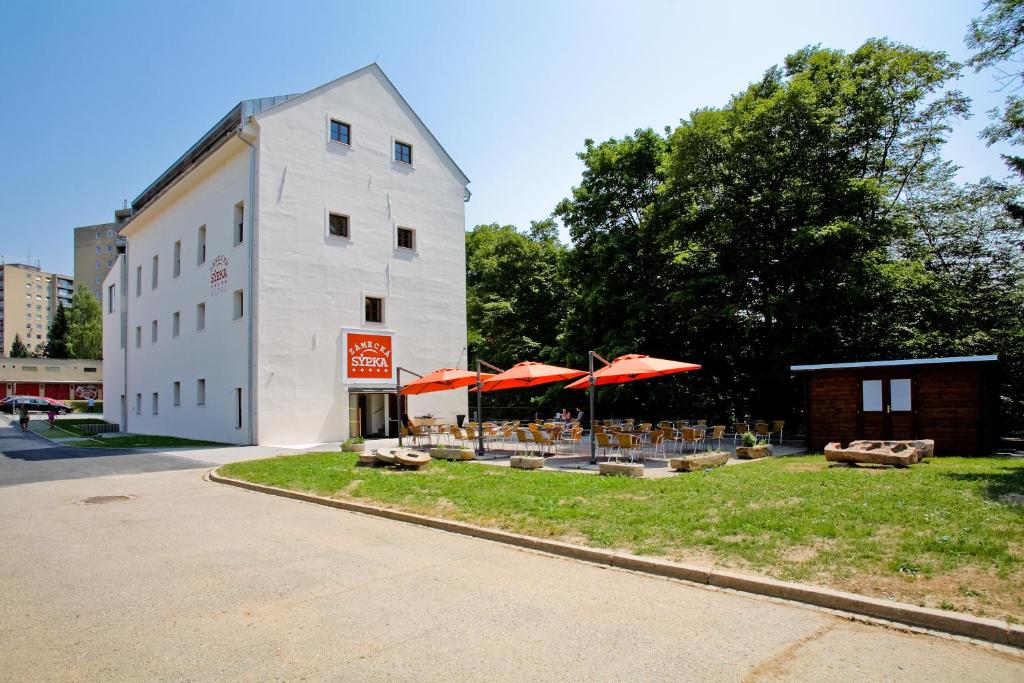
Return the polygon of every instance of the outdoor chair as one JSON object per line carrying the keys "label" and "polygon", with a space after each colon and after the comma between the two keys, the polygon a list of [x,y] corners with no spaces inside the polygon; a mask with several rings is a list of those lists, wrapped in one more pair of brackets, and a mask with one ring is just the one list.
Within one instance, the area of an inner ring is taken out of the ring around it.
{"label": "outdoor chair", "polygon": [[639,434],[642,440],[646,440],[653,427],[653,423],[642,423],[639,428]]}
{"label": "outdoor chair", "polygon": [[425,440],[428,446],[432,446],[432,433],[430,427],[426,425],[418,425],[413,428],[413,435],[419,443]]}
{"label": "outdoor chair", "polygon": [[668,421],[661,421],[658,426],[662,430],[667,433],[672,429],[672,423]]}
{"label": "outdoor chair", "polygon": [[522,446],[526,451],[529,456],[531,446],[534,442],[529,430],[519,428],[515,430],[516,441],[514,453],[518,453],[519,447]]}
{"label": "outdoor chair", "polygon": [[739,439],[743,434],[749,431],[749,427],[747,423],[743,422],[734,423],[734,445]]}
{"label": "outdoor chair", "polygon": [[550,451],[555,445],[555,441],[545,431],[538,429],[532,433],[534,442],[537,444],[538,450],[543,456],[544,451],[546,450]]}
{"label": "outdoor chair", "polygon": [[577,444],[581,442],[583,431],[581,427],[576,427],[563,434],[559,440],[559,443],[566,443],[571,444],[571,452],[575,453]]}
{"label": "outdoor chair", "polygon": [[617,435],[618,446],[620,454],[628,454],[631,461],[635,461],[637,454],[641,446],[641,442],[639,437],[635,435],[626,433],[621,433]]}
{"label": "outdoor chair", "polygon": [[647,446],[650,450],[652,456],[656,457],[660,451],[663,457],[665,454],[665,432],[662,430],[655,430],[649,433]]}
{"label": "outdoor chair", "polygon": [[782,444],[782,439],[783,430],[785,422],[781,420],[774,420],[772,426],[772,436],[777,435],[777,443]]}
{"label": "outdoor chair", "polygon": [[704,435],[702,431],[694,428],[683,428],[682,433],[681,444],[692,444],[693,453],[697,451],[698,444],[702,443],[704,439]]}
{"label": "outdoor chair", "polygon": [[721,450],[721,444],[726,428],[724,425],[718,425],[711,428],[711,433],[706,435],[707,441],[716,441],[716,450]]}
{"label": "outdoor chair", "polygon": [[701,419],[703,420],[697,420],[696,423],[697,426],[706,426],[707,424],[707,420],[705,419]]}
{"label": "outdoor chair", "polygon": [[598,448],[603,450],[607,460],[611,459],[610,451],[618,451],[618,446],[616,442],[613,442],[608,433],[603,432],[596,434],[596,443]]}
{"label": "outdoor chair", "polygon": [[762,439],[766,442],[770,442],[771,431],[768,424],[765,422],[759,422],[755,424],[754,432],[760,441]]}

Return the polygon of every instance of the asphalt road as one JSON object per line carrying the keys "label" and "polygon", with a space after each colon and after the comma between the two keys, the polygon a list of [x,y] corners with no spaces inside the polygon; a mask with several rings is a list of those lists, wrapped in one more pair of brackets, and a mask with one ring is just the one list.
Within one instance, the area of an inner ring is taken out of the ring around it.
{"label": "asphalt road", "polygon": [[56,446],[51,442],[30,432],[22,434],[17,424],[6,415],[0,418],[0,487],[36,482],[95,477],[122,474],[129,474],[210,467],[209,462],[179,455],[122,449],[80,448]]}
{"label": "asphalt road", "polygon": [[[601,567],[447,533],[212,484],[202,479],[202,468],[156,472],[129,472],[13,485],[0,489],[0,680],[380,680],[805,680],[838,679],[921,681],[961,680],[1024,681],[1024,657],[991,646],[852,623],[820,610]],[[96,496],[125,496],[99,504],[86,502]],[[125,463],[145,455],[121,455]]]}

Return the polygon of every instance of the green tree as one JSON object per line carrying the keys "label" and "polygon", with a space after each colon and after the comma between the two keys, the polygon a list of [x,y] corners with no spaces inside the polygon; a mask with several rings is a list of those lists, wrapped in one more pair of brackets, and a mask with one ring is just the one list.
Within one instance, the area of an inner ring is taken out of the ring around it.
{"label": "green tree", "polygon": [[49,326],[47,337],[47,342],[43,351],[43,356],[50,358],[70,358],[67,347],[68,323],[66,312],[62,303],[58,303],[58,308]]}
{"label": "green tree", "polygon": [[88,288],[79,285],[74,292],[71,308],[67,315],[67,324],[66,349],[70,357],[86,359],[102,359],[102,317],[100,305],[96,298]]}
{"label": "green tree", "polygon": [[[966,38],[967,45],[975,51],[967,63],[977,71],[992,67],[998,69],[997,79],[1001,85],[1001,89],[1011,89],[1011,94],[1006,95],[1004,107],[990,112],[992,123],[982,131],[982,136],[990,145],[1003,141],[1016,145],[1024,144],[1024,98],[1015,93],[1024,83],[1024,69],[1019,68],[1021,52],[1024,48],[1024,0],[987,0],[984,5],[984,14],[972,20]],[[1024,176],[1024,157],[1017,155],[1002,155],[1008,166],[1018,174]],[[1016,212],[1019,217],[1024,214],[1019,207]]]}
{"label": "green tree", "polygon": [[22,340],[19,333],[16,334],[11,346],[10,353],[10,358],[24,358],[31,357],[26,346]]}

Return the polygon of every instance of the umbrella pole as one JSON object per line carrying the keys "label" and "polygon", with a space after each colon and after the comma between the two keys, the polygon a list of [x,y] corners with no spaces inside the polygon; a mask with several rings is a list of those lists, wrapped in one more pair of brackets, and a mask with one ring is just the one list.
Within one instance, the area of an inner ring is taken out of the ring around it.
{"label": "umbrella pole", "polygon": [[478,437],[478,443],[477,456],[482,458],[485,453],[483,431],[482,408],[482,361],[478,358],[476,362],[477,378],[477,419],[478,425],[477,429]]}
{"label": "umbrella pole", "polygon": [[399,414],[398,420],[400,424],[399,427],[398,446],[403,448],[402,434],[402,430],[405,426],[403,419],[402,402],[402,389],[401,374],[404,370],[406,373],[411,374],[418,378],[422,378],[422,375],[398,366],[396,373],[396,382],[397,406]]}
{"label": "umbrella pole", "polygon": [[588,352],[589,360],[589,377],[588,384],[590,420],[590,464],[597,464],[596,451],[596,440],[594,428],[595,412],[595,397],[596,381],[594,375],[594,351]]}

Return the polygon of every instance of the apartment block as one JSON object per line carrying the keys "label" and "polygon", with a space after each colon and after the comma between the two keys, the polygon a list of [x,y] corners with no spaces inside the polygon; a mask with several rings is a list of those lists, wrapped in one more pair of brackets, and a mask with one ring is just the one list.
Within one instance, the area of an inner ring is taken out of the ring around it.
{"label": "apartment block", "polygon": [[62,303],[66,308],[70,307],[73,294],[73,280],[70,276],[45,272],[38,266],[12,263],[0,265],[0,355],[8,356],[17,334],[31,353],[41,351],[46,345],[49,324],[57,309],[58,303]]}
{"label": "apartment block", "polygon": [[126,208],[114,211],[114,222],[78,227],[74,229],[74,279],[76,286],[83,286],[90,290],[99,300],[102,295],[102,282],[110,271],[117,254],[116,244],[117,240],[117,232],[131,214],[131,209]]}

